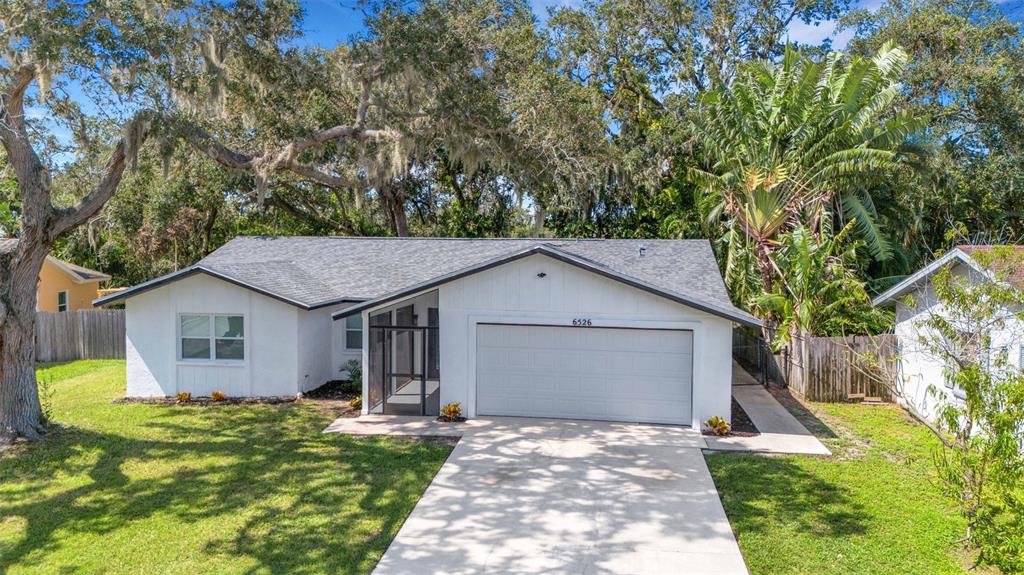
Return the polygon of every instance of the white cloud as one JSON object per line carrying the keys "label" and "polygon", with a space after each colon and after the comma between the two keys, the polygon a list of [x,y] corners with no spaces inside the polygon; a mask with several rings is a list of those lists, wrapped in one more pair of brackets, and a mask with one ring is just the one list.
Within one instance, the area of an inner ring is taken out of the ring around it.
{"label": "white cloud", "polygon": [[807,24],[796,20],[790,26],[788,32],[789,41],[812,45],[818,45],[826,39],[831,39],[833,49],[840,50],[845,48],[854,35],[854,31],[850,29],[837,31],[837,21],[825,21],[818,24]]}
{"label": "white cloud", "polygon": [[835,30],[836,26],[836,22],[832,21],[827,21],[817,24],[809,24],[799,21],[795,21],[790,24],[788,32],[788,36],[791,41],[803,44],[809,44],[813,45],[820,44],[825,38],[829,38]]}

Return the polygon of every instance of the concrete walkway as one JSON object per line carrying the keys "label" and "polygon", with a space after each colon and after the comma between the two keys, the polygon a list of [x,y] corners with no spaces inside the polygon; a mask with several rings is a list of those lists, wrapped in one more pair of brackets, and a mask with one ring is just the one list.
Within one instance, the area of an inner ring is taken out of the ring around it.
{"label": "concrete walkway", "polygon": [[704,459],[705,438],[689,428],[604,422],[521,418],[484,418],[461,426],[434,425],[422,418],[383,420],[377,417],[334,422],[331,432],[407,434],[423,431],[429,435],[463,434],[459,442],[394,539],[374,572],[381,575],[419,573],[467,574],[471,573],[682,574],[744,575],[748,573]]}
{"label": "concrete walkway", "polygon": [[750,451],[766,453],[819,455],[830,455],[828,448],[823,444],[748,373],[738,363],[733,363],[733,383],[732,394],[760,432],[760,435],[749,437],[706,437],[708,449],[731,451]]}

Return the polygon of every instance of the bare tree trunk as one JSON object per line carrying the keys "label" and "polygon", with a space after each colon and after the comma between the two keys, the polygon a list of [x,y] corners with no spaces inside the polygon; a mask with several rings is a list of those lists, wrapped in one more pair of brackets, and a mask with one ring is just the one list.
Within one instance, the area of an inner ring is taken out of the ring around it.
{"label": "bare tree trunk", "polygon": [[396,235],[400,237],[407,237],[409,236],[407,215],[405,209],[404,195],[400,192],[395,194],[393,199],[394,209],[395,227]]}
{"label": "bare tree trunk", "polygon": [[36,317],[36,289],[41,268],[50,246],[22,242],[17,250],[1,262],[5,265],[0,270],[0,444],[22,437],[32,440],[39,438],[43,431],[42,413],[35,378],[35,352],[34,337]]}
{"label": "bare tree trunk", "polygon": [[379,186],[378,193],[388,219],[389,229],[393,234],[399,237],[406,237],[409,235],[408,230],[408,222],[405,210],[405,196],[402,190],[393,182]]}
{"label": "bare tree trunk", "polygon": [[389,226],[392,233],[399,237],[406,237],[409,235],[408,228],[408,222],[405,210],[405,194],[399,187],[392,183],[380,187],[379,192],[389,218]]}
{"label": "bare tree trunk", "polygon": [[203,241],[202,252],[204,256],[209,254],[211,250],[210,249],[212,242],[212,233],[216,223],[216,219],[219,211],[217,206],[214,206],[208,215],[203,230]]}
{"label": "bare tree trunk", "polygon": [[762,239],[757,240],[756,252],[758,267],[761,277],[764,293],[768,294],[772,292],[773,286],[773,273],[771,259],[771,250],[766,240]]}

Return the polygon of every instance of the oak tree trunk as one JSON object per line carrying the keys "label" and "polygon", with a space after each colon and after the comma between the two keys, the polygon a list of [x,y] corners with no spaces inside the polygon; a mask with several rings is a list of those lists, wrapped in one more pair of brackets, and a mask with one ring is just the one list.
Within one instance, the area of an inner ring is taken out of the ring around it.
{"label": "oak tree trunk", "polygon": [[35,377],[35,355],[36,289],[40,271],[50,246],[35,243],[31,245],[23,239],[16,250],[0,259],[4,265],[0,267],[0,443],[10,442],[20,437],[32,440],[40,437],[44,430],[42,412]]}

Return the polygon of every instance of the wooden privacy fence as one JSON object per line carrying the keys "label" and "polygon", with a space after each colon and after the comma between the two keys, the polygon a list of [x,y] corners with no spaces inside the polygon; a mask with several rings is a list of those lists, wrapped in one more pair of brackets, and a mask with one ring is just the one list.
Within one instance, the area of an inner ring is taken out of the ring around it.
{"label": "wooden privacy fence", "polygon": [[830,402],[857,400],[893,401],[889,379],[895,372],[892,362],[896,361],[897,345],[896,335],[829,337],[807,337],[789,344],[781,353],[762,357],[760,366],[752,363],[750,338],[765,344],[760,338],[749,334],[738,337],[734,334],[734,356],[740,361],[760,370],[770,378],[785,385],[794,393],[808,400]]}
{"label": "wooden privacy fence", "polygon": [[125,319],[123,310],[78,310],[80,311],[55,313],[37,312],[35,337],[37,362],[54,362],[84,359],[125,359]]}
{"label": "wooden privacy fence", "polygon": [[821,337],[804,338],[802,351],[799,344],[791,347],[790,387],[794,392],[809,400],[830,402],[851,400],[892,401],[891,386],[893,382],[886,380],[896,372],[888,362],[896,361],[897,339],[892,333],[874,336]]}

